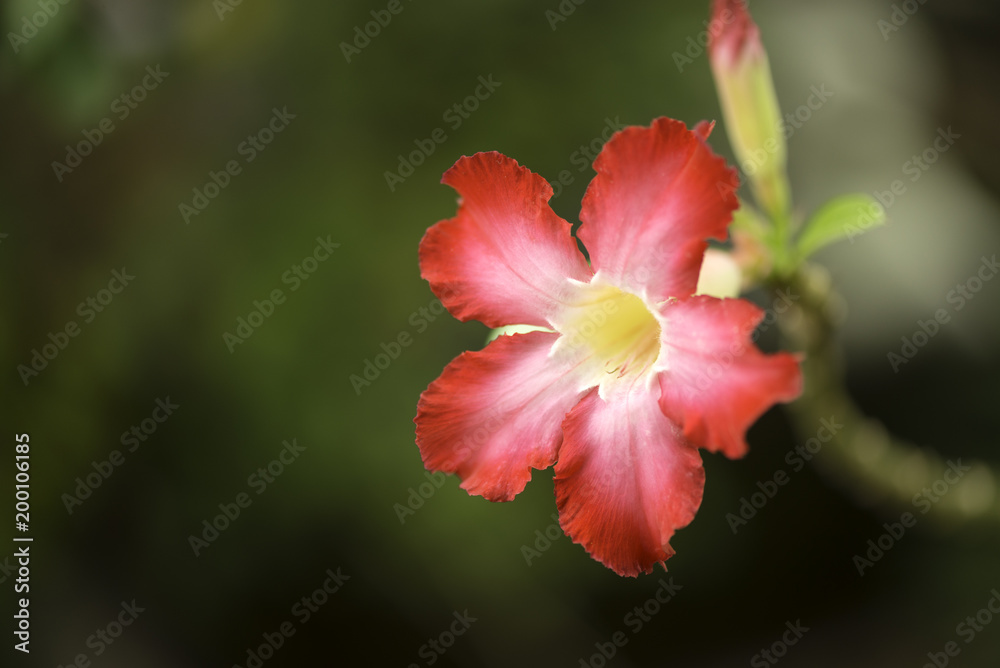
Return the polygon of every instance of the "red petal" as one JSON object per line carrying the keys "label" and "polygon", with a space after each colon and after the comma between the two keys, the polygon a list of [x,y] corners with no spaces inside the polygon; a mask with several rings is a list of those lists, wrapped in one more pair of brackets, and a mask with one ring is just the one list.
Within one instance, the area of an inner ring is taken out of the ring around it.
{"label": "red petal", "polygon": [[685,436],[698,446],[721,452],[732,458],[742,457],[747,451],[745,432],[773,403],[791,401],[800,394],[803,385],[797,356],[786,353],[765,356],[754,345],[750,336],[764,314],[758,307],[744,300],[698,296],[666,304],[661,312],[668,321],[662,335],[665,370],[660,374],[661,394],[660,402],[664,413],[682,426]]}
{"label": "red petal", "polygon": [[422,276],[430,282],[432,290],[455,317],[461,320],[477,319],[491,328],[521,323],[549,327],[547,317],[559,304],[569,286],[568,277],[586,282],[593,275],[571,234],[571,225],[558,217],[547,204],[553,192],[551,187],[543,178],[496,151],[461,158],[444,174],[442,182],[455,188],[460,194],[459,209],[455,218],[439,222],[428,230],[421,242],[419,253]]}
{"label": "red petal", "polygon": [[555,489],[562,528],[576,542],[582,544],[590,555],[620,575],[631,576],[647,572],[674,554],[668,543],[675,530],[686,525],[693,519],[701,502],[704,484],[704,473],[698,450],[685,441],[678,428],[664,416],[658,405],[655,382],[651,392],[645,389],[645,382],[637,382],[630,389],[623,389],[606,402],[593,389],[568,415],[563,426],[564,440],[556,467]]}
{"label": "red petal", "polygon": [[454,360],[420,397],[416,419],[416,441],[427,469],[459,474],[463,481],[461,487],[474,495],[481,495],[492,501],[508,501],[523,490],[531,475],[531,469],[545,469],[553,463],[562,438],[561,425],[566,414],[586,391],[580,379],[579,367],[557,357],[549,357],[549,352],[558,335],[547,331],[499,337],[482,351],[464,353]]}
{"label": "red petal", "polygon": [[735,171],[726,167],[724,160],[712,153],[703,140],[711,126],[699,125],[693,133],[682,122],[660,117],[649,128],[629,127],[612,137],[593,164],[597,173],[584,196],[579,235],[589,253],[594,271],[600,270],[611,283],[638,294],[645,285],[651,301],[661,301],[671,297],[687,297],[695,292],[701,262],[708,238],[725,239],[727,226],[738,203],[734,193]]}

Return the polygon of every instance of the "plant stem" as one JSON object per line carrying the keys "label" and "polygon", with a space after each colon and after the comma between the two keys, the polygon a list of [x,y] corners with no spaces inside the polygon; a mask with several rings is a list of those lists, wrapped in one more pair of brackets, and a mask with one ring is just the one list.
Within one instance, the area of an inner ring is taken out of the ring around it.
{"label": "plant stem", "polygon": [[957,477],[958,458],[946,462],[931,449],[917,447],[890,434],[880,422],[863,414],[847,393],[843,381],[842,364],[833,337],[840,298],[832,291],[826,271],[814,266],[803,265],[792,277],[779,285],[800,295],[800,308],[785,314],[780,322],[783,332],[806,357],[802,365],[805,384],[802,396],[788,407],[800,435],[816,434],[823,418],[843,425],[823,447],[815,460],[821,469],[865,505],[879,505],[896,512],[913,511],[921,495],[933,503],[936,517],[942,520],[983,520],[1000,523],[1000,493],[997,474],[985,462],[962,459],[960,465],[972,467],[962,474],[960,485],[944,485]]}

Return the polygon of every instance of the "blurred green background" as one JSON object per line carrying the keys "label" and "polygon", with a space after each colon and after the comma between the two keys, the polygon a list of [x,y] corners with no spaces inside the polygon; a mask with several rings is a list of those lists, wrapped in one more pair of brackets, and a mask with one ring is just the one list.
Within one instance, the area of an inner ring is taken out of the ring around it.
{"label": "blurred green background", "polygon": [[[751,663],[797,619],[810,629],[780,661],[787,666],[921,666],[953,639],[962,647],[954,666],[995,666],[1000,655],[1000,617],[966,644],[955,628],[1000,589],[1000,526],[923,520],[861,578],[851,561],[902,509],[860,502],[808,466],[734,536],[725,517],[785,463],[784,454],[813,434],[795,434],[779,407],[750,430],[751,454],[739,463],[706,453],[707,488],[699,516],[675,537],[669,576],[684,589],[639,627],[625,616],[655,595],[665,574],[622,580],[550,527],[555,507],[550,471],[540,472],[514,503],[494,505],[467,495],[453,477],[432,491],[412,437],[417,396],[455,355],[483,345],[485,327],[421,314],[437,304],[419,275],[416,245],[427,227],[455,212],[455,194],[438,180],[460,155],[497,149],[553,181],[566,169],[573,179],[551,202],[572,223],[592,172],[581,152],[613,122],[646,125],[663,114],[692,123],[720,116],[706,56],[695,47],[709,13],[708,2],[399,2],[400,11],[348,61],[344,47],[388,2],[233,3],[229,0],[19,0],[3,3],[0,213],[0,341],[5,352],[3,489],[13,477],[13,433],[28,432],[32,446],[32,654],[10,653],[10,665],[69,665],[82,653],[99,666],[238,666],[286,621],[296,630],[263,665],[601,666],[600,647],[621,630],[626,640],[608,666],[736,666]],[[754,3],[785,112],[805,103],[813,84],[835,92],[789,139],[792,185],[803,213],[841,192],[886,190],[943,127],[963,137],[889,207],[890,225],[821,254],[849,308],[843,338],[850,389],[863,408],[901,435],[950,457],[978,457],[997,464],[1000,282],[990,284],[907,365],[894,374],[885,357],[1000,245],[997,106],[998,8],[987,0],[919,4],[898,30],[884,30],[894,11],[888,2],[802,3],[762,0]],[[277,288],[286,298],[244,342],[228,346],[223,337]],[[243,492],[251,504],[196,556],[189,540]],[[392,190],[384,176],[439,127],[448,138]],[[404,331],[413,342],[357,393],[350,379]],[[81,329],[26,385],[19,370],[71,321]],[[292,608],[323,585],[327,568],[350,577],[305,621]],[[125,460],[80,505],[65,500],[116,449]],[[240,168],[196,216],[180,209],[234,159]],[[110,645],[92,641],[132,599],[145,610]],[[295,288],[290,272],[315,250],[318,236],[340,246]],[[445,112],[475,92],[481,76],[500,85],[458,124]],[[293,440],[305,449],[264,486],[252,476]],[[52,167],[102,125],[114,127],[67,173]],[[271,123],[274,108],[295,116],[259,150],[243,144]],[[119,294],[101,291],[122,267],[135,278]],[[144,421],[149,435],[132,452],[121,438]],[[13,575],[0,571],[6,610],[13,610]],[[454,639],[448,629],[465,611],[477,620]],[[547,529],[556,539],[528,563],[523,547],[538,548]],[[178,407],[161,423],[148,420],[167,398]],[[711,139],[716,151],[732,157],[721,125]],[[53,12],[34,32],[24,26],[45,5]],[[450,645],[442,655],[424,644],[439,638]],[[112,298],[92,314],[80,303]]]}

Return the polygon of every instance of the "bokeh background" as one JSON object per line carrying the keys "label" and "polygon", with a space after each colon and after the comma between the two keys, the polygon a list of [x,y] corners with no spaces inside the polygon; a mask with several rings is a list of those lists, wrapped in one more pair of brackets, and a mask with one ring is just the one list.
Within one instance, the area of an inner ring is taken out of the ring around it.
{"label": "bokeh background", "polygon": [[[40,8],[38,0],[9,0],[2,5],[4,44],[0,46],[0,289],[4,439],[3,490],[11,489],[14,433],[28,432],[32,443],[32,653],[28,658],[5,646],[3,665],[67,666],[83,653],[97,666],[247,666],[247,652],[289,620],[297,631],[263,665],[604,666],[596,647],[621,630],[627,639],[608,666],[736,666],[749,664],[798,620],[810,629],[780,660],[786,666],[921,666],[954,639],[962,649],[951,665],[994,667],[1000,654],[1000,617],[965,644],[955,626],[981,609],[1000,585],[1000,523],[923,520],[861,578],[851,560],[905,508],[860,502],[811,466],[800,472],[735,536],[725,518],[811,434],[795,433],[779,407],[750,430],[751,453],[739,463],[706,453],[707,488],[697,520],[676,535],[669,573],[622,580],[551,528],[555,507],[550,471],[538,473],[514,503],[494,505],[466,495],[451,477],[401,521],[399,510],[427,480],[412,435],[417,396],[455,355],[483,345],[485,327],[419,314],[437,303],[418,273],[417,243],[428,226],[455,213],[455,194],[438,180],[459,155],[498,149],[552,180],[568,169],[573,179],[552,201],[556,212],[574,223],[592,171],[577,151],[601,136],[608,120],[645,125],[661,114],[693,122],[721,117],[706,56],[694,47],[708,17],[708,2],[401,1],[402,11],[348,61],[342,48],[387,2],[234,2],[230,0],[68,0],[24,43],[11,39]],[[890,33],[891,2],[758,0],[751,7],[762,28],[783,108],[794,111],[818,85],[834,93],[789,139],[791,181],[802,213],[839,193],[885,191],[896,178],[908,186],[889,209],[890,224],[821,253],[848,309],[842,337],[849,389],[861,406],[900,435],[949,457],[977,457],[997,464],[1000,280],[991,282],[897,374],[885,359],[999,247],[998,8],[988,0],[905,2],[912,16]],[[230,351],[222,337],[276,288],[288,297],[247,340]],[[188,539],[243,492],[253,503],[196,557]],[[26,385],[17,369],[72,319],[82,330]],[[438,127],[448,138],[392,190],[384,175]],[[57,178],[52,165],[107,117],[115,127],[72,171]],[[189,222],[179,209],[232,159],[242,170]],[[125,461],[70,514],[64,498],[117,448]],[[376,379],[357,393],[349,380],[404,331],[413,339]],[[292,607],[338,569],[350,578],[303,625]],[[123,267],[136,278],[87,323],[77,308]],[[902,170],[948,126],[962,137],[915,181]],[[318,236],[341,245],[293,292],[282,276],[313,251]],[[637,631],[624,617],[653,596],[667,576],[684,588]],[[179,407],[132,453],[120,439],[167,398]],[[293,440],[306,449],[259,493],[247,480]],[[133,600],[146,610],[98,655],[92,636]],[[239,146],[267,125],[276,107],[295,116],[250,163]],[[501,85],[456,127],[442,114],[475,91],[480,75]],[[149,66],[168,73],[124,119],[115,100],[141,83]],[[477,620],[441,655],[423,647],[466,611]],[[4,636],[10,640],[13,574],[3,570]],[[528,563],[524,551],[547,530],[558,538]],[[731,157],[722,125],[711,138],[716,151]],[[12,492],[3,514],[13,521]]]}

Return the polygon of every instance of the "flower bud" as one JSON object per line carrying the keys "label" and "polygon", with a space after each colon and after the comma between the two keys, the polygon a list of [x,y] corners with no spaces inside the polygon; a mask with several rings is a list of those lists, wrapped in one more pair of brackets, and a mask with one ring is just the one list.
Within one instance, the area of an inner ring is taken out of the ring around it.
{"label": "flower bud", "polygon": [[772,218],[785,218],[789,208],[789,191],[786,173],[786,147],[781,116],[767,56],[760,39],[760,31],[748,13],[745,0],[715,0],[709,41],[709,55],[729,139],[741,168],[751,184],[758,204]]}

